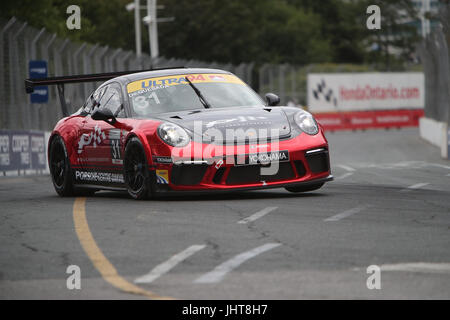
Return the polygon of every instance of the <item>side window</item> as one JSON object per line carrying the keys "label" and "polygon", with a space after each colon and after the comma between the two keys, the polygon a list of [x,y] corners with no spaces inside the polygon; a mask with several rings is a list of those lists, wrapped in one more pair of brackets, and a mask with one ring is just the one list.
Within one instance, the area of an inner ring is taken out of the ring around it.
{"label": "side window", "polygon": [[120,86],[117,84],[113,83],[108,85],[105,92],[102,95],[99,102],[99,107],[106,108],[110,109],[113,114],[117,117],[125,117],[124,113],[123,102],[121,97]]}
{"label": "side window", "polygon": [[99,103],[103,96],[107,88],[107,86],[103,86],[103,87],[97,89],[94,93],[92,99],[93,107],[92,111],[96,108],[98,108],[100,104]]}
{"label": "side window", "polygon": [[98,106],[98,102],[100,99],[105,89],[105,87],[104,87],[96,89],[92,94],[91,93],[85,102],[83,106],[83,111],[87,113],[88,114],[92,113],[97,106]]}
{"label": "side window", "polygon": [[92,110],[94,105],[94,97],[93,99],[94,92],[90,94],[85,102],[82,108],[84,113],[85,112],[87,114],[91,113]]}

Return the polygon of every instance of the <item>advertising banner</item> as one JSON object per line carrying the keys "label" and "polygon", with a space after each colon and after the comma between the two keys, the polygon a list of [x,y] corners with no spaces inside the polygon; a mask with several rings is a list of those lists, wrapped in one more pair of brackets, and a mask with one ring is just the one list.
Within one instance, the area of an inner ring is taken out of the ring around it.
{"label": "advertising banner", "polygon": [[419,118],[424,116],[424,112],[421,108],[416,110],[397,110],[375,111],[336,112],[328,113],[319,113],[315,114],[316,120],[322,125],[324,129],[332,131],[337,130],[349,130],[385,128],[417,127],[419,123]]}
{"label": "advertising banner", "polygon": [[334,73],[308,74],[307,82],[308,100],[308,110],[314,113],[329,112],[352,111],[394,110],[405,109],[423,109],[425,100],[424,77],[423,73],[417,72],[405,72],[401,73]]}
{"label": "advertising banner", "polygon": [[35,131],[0,130],[0,171],[23,170],[33,169],[34,170],[45,170],[47,165],[46,162],[46,149],[45,132]]}

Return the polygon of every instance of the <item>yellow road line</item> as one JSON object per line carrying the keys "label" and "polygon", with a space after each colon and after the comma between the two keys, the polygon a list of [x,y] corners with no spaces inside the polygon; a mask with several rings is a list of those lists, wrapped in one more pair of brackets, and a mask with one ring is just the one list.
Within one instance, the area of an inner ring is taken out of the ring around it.
{"label": "yellow road line", "polygon": [[95,267],[100,273],[104,280],[119,289],[128,293],[142,295],[152,299],[174,299],[169,297],[160,296],[150,291],[145,290],[129,282],[118,274],[117,270],[114,267],[101,251],[91,233],[86,217],[86,212],[85,208],[86,198],[76,198],[73,207],[73,216],[76,232],[79,240],[83,248]]}

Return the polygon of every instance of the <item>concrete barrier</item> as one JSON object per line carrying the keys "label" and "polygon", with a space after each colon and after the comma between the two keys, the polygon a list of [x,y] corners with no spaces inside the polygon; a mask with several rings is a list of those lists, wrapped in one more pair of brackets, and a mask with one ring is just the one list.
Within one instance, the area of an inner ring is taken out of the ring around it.
{"label": "concrete barrier", "polygon": [[446,159],[450,158],[449,157],[449,149],[448,145],[449,141],[449,135],[447,123],[443,122],[440,122],[430,118],[423,117],[419,119],[419,124],[420,134],[421,138],[441,149],[441,156]]}

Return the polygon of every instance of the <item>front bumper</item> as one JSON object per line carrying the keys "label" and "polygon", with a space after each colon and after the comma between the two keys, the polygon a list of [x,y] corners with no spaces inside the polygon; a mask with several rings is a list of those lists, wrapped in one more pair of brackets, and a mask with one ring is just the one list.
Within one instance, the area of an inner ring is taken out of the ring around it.
{"label": "front bumper", "polygon": [[263,165],[259,164],[237,165],[224,160],[222,164],[218,165],[217,158],[213,161],[186,161],[179,163],[157,163],[153,166],[157,176],[162,173],[165,179],[157,179],[157,191],[164,191],[231,190],[244,190],[274,188],[320,183],[333,180],[330,169],[328,146],[326,140],[314,141],[317,143],[300,143],[297,139],[280,142],[278,150],[285,150],[289,152],[289,161],[278,162],[279,166],[275,173],[270,175],[263,175],[261,171]]}

